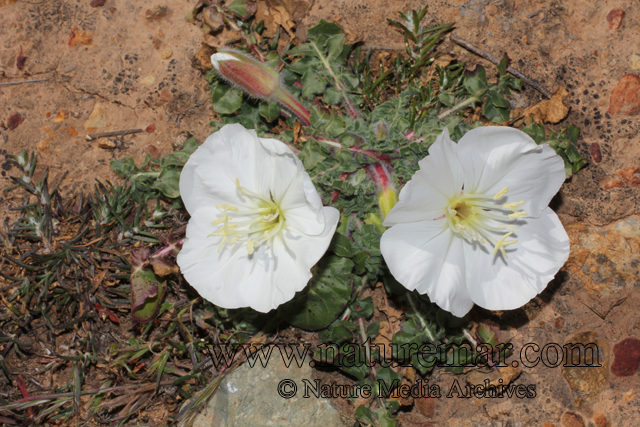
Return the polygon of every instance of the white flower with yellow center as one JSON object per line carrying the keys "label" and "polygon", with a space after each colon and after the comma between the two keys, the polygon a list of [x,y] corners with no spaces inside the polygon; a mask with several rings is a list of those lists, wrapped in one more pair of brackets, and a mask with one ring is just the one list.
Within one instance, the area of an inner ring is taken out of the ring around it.
{"label": "white flower with yellow center", "polygon": [[273,139],[258,138],[255,132],[237,124],[225,126],[208,138],[191,156],[181,173],[180,182],[181,196],[191,217],[187,227],[185,244],[178,256],[178,263],[185,278],[204,298],[221,307],[228,308],[250,307],[258,311],[266,312],[293,298],[294,294],[304,288],[311,277],[310,270],[326,251],[337,226],[339,214],[335,208],[323,207],[321,200],[301,162],[285,144]]}
{"label": "white flower with yellow center", "polygon": [[519,308],[542,291],[569,257],[569,239],[557,216],[547,205],[565,180],[564,161],[547,145],[537,145],[528,135],[516,129],[504,127],[485,127],[470,130],[457,144],[451,140],[446,128],[429,150],[430,155],[419,162],[420,169],[400,192],[399,201],[385,219],[384,225],[390,227],[381,238],[381,252],[393,276],[407,288],[429,296],[435,304],[461,318],[476,304],[491,311]]}

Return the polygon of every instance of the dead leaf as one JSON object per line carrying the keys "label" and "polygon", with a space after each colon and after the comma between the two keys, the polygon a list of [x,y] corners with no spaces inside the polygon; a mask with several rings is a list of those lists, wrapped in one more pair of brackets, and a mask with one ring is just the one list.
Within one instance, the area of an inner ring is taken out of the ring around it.
{"label": "dead leaf", "polygon": [[10,131],[15,130],[18,126],[24,122],[24,117],[23,117],[18,113],[14,113],[8,118],[7,122],[7,126]]}
{"label": "dead leaf", "polygon": [[563,102],[569,95],[566,89],[559,87],[549,100],[544,100],[537,104],[526,109],[523,114],[526,122],[532,117],[536,123],[557,123],[564,119],[568,115],[569,107],[566,107]]}
{"label": "dead leaf", "polygon": [[78,134],[78,133],[73,126],[69,126],[67,129],[67,132],[72,136],[77,136]]}
{"label": "dead leaf", "polygon": [[62,122],[68,118],[68,114],[63,111],[64,110],[59,110],[59,111],[54,118],[54,122],[58,123]]}
{"label": "dead leaf", "polygon": [[270,8],[270,13],[272,16],[275,23],[283,28],[287,32],[291,39],[295,38],[294,29],[296,24],[291,15],[284,6],[278,5]]}
{"label": "dead leaf", "polygon": [[191,61],[192,67],[200,71],[205,73],[213,68],[210,57],[218,50],[204,43],[202,43],[200,50],[195,54]]}
{"label": "dead leaf", "polygon": [[16,61],[16,66],[18,70],[22,70],[23,69],[27,58],[23,53],[24,53],[22,48],[21,46],[20,54],[17,56]]}
{"label": "dead leaf", "polygon": [[80,29],[75,25],[71,30],[69,35],[68,44],[71,48],[79,44],[87,45],[91,44],[92,40],[91,34]]}
{"label": "dead leaf", "polygon": [[0,0],[0,7],[10,6],[11,5],[15,4],[17,0]]}

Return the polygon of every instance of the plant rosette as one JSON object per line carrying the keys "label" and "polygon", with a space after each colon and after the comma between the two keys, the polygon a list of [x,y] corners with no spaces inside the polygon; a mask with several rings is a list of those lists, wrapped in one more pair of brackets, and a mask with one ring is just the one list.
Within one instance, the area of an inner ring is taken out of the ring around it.
{"label": "plant rosette", "polygon": [[191,218],[187,226],[185,242],[177,260],[185,279],[206,299],[223,308],[250,307],[261,312],[267,312],[292,299],[295,293],[306,286],[312,275],[310,270],[327,250],[339,220],[339,213],[335,208],[323,206],[320,198],[301,162],[285,144],[275,139],[258,138],[255,130],[248,130],[238,124],[232,124],[211,135],[190,157],[180,176],[180,193]]}
{"label": "plant rosette", "polygon": [[400,192],[398,201],[383,223],[389,228],[381,238],[381,252],[393,276],[408,289],[425,294],[440,307],[459,317],[466,315],[474,304],[490,310],[505,310],[519,308],[542,291],[569,257],[569,239],[558,217],[547,205],[565,180],[564,161],[548,144],[538,145],[522,131],[505,127],[484,127],[474,129],[465,134],[457,144],[450,139],[446,128],[429,150],[430,155],[419,162],[420,168]]}

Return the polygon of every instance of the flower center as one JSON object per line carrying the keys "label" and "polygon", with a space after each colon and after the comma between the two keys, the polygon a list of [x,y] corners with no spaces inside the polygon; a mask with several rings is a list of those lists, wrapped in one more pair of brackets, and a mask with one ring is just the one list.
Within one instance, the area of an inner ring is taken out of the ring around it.
{"label": "flower center", "polygon": [[253,254],[255,248],[263,243],[272,239],[283,227],[285,220],[280,208],[270,194],[268,198],[242,187],[236,178],[236,186],[240,193],[252,202],[253,207],[240,209],[230,204],[220,204],[215,207],[223,213],[221,217],[212,222],[212,225],[222,225],[219,229],[207,237],[222,236],[218,251],[220,252],[225,243],[232,247],[236,242],[246,243],[249,255]]}
{"label": "flower center", "polygon": [[[482,194],[463,193],[451,200],[447,208],[447,223],[452,231],[464,237],[484,244],[493,245],[493,255],[499,251],[508,259],[504,248],[509,245],[516,244],[517,240],[505,240],[519,228],[512,223],[529,214],[518,209],[526,202],[522,201],[502,204],[498,202],[509,192],[507,186],[493,196]],[[496,220],[499,224],[495,224]]]}

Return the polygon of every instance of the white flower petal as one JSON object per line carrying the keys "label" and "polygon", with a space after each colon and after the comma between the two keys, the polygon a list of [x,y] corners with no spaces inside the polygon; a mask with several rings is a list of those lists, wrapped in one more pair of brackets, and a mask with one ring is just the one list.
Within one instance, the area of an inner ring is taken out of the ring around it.
{"label": "white flower petal", "polygon": [[459,317],[465,316],[473,305],[466,288],[465,263],[463,252],[463,241],[448,228],[444,219],[407,224],[399,224],[392,227],[383,234],[380,245],[382,254],[389,269],[394,277],[409,290],[416,290],[422,294],[427,293],[432,302]]}
{"label": "white flower petal", "polygon": [[193,212],[197,209],[204,206],[210,206],[221,203],[244,206],[246,201],[236,188],[236,178],[240,181],[241,185],[256,193],[268,195],[273,168],[273,160],[268,151],[263,148],[254,131],[249,131],[239,124],[225,125],[220,131],[213,134],[190,156],[181,174],[180,187],[181,196],[188,211]]}
{"label": "white flower petal", "polygon": [[472,300],[481,307],[492,310],[507,310],[521,307],[542,291],[568,259],[569,253],[569,239],[556,214],[550,209],[546,207],[538,218],[527,218],[512,238],[517,236],[518,242],[507,249],[508,260],[505,260],[500,253],[494,256],[487,249],[468,244],[464,245],[467,268],[467,287]]}
{"label": "white flower petal", "polygon": [[323,207],[323,213],[325,220],[325,227],[322,232],[316,235],[307,235],[305,229],[296,229],[290,228],[283,234],[284,244],[289,251],[290,255],[294,259],[301,270],[310,270],[319,260],[327,250],[335,232],[340,216],[339,211],[332,207]]}
{"label": "white flower petal", "polygon": [[457,154],[465,174],[465,192],[485,194],[493,196],[505,187],[510,188],[503,203],[522,201],[526,203],[520,208],[535,218],[547,207],[551,199],[557,192],[565,179],[564,160],[548,145],[538,145],[525,133],[514,128],[489,126],[474,129],[466,133],[459,141]]}
{"label": "white flower petal", "polygon": [[456,155],[457,145],[450,139],[448,130],[445,128],[443,132],[429,149],[430,154],[419,162],[420,169],[415,173],[410,182],[401,189],[398,202],[385,219],[384,226],[391,226],[395,224],[435,219],[443,215],[450,200],[459,194],[463,185],[464,174]]}

